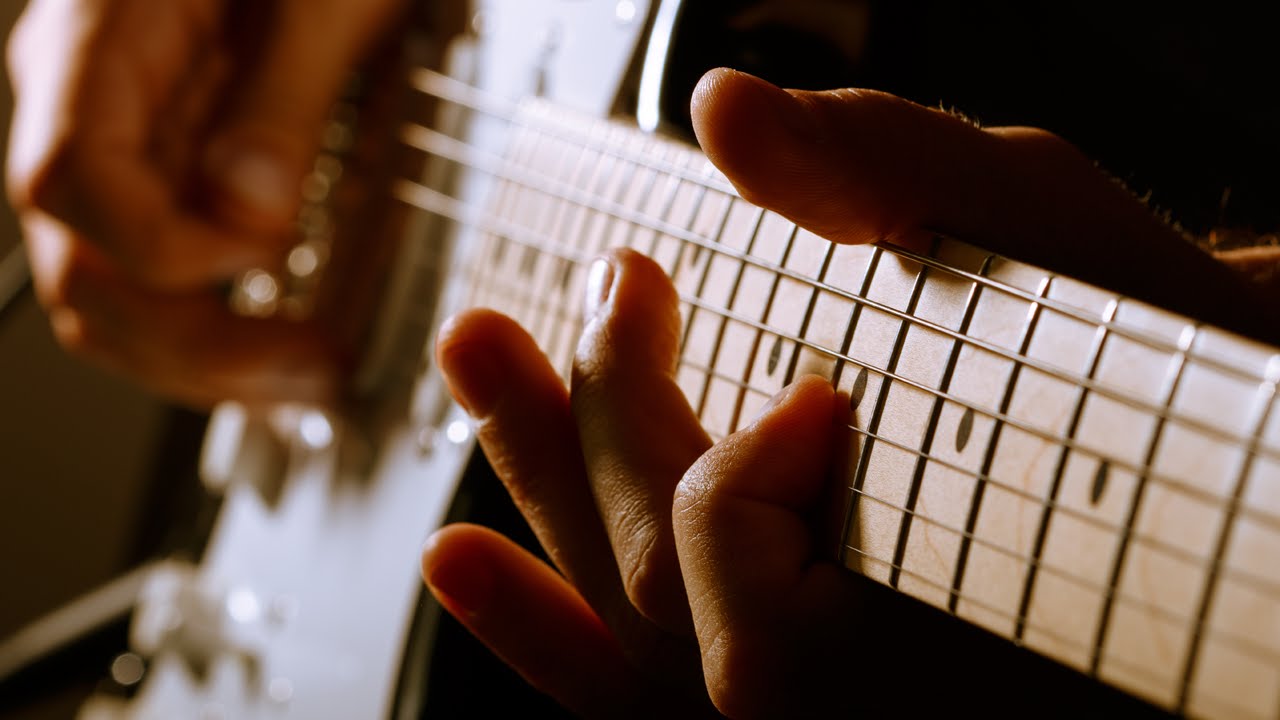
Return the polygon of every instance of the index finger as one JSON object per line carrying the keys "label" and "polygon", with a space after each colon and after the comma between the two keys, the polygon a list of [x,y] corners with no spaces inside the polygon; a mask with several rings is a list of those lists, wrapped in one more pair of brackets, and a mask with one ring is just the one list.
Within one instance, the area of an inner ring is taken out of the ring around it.
{"label": "index finger", "polygon": [[835,242],[857,243],[889,239],[923,229],[937,232],[1237,330],[1264,337],[1275,334],[1275,324],[1257,312],[1240,311],[1264,306],[1264,294],[1186,239],[1068,143],[1047,132],[1029,128],[981,128],[962,118],[876,91],[851,89],[823,92],[785,91],[750,75],[723,69],[706,74],[695,91],[692,109],[695,129],[705,152],[749,201],[775,211]]}

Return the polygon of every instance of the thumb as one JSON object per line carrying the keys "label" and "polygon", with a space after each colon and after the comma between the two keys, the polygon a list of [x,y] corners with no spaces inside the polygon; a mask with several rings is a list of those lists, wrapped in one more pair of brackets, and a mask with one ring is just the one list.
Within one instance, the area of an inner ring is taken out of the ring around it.
{"label": "thumb", "polygon": [[[720,68],[705,75],[695,90],[692,109],[695,130],[706,154],[726,175],[745,199],[781,214],[817,234],[837,242],[858,243],[886,239],[901,242],[921,231],[942,233],[1016,259],[1057,271],[1237,330],[1261,336],[1274,335],[1274,326],[1239,310],[1261,305],[1262,294],[1187,240],[1067,142],[1047,131],[1021,127],[981,128],[957,116],[877,91],[855,89],[815,92],[783,90],[750,75]],[[1158,262],[1159,272],[1140,272]]]}
{"label": "thumb", "polygon": [[325,118],[357,63],[392,19],[402,0],[283,0],[261,3],[239,3],[229,12],[228,31],[235,55],[235,77],[243,80],[230,87],[226,113],[214,129],[205,159],[205,168],[217,200],[217,210],[238,226],[258,232],[283,232],[296,213],[302,179],[314,158]]}

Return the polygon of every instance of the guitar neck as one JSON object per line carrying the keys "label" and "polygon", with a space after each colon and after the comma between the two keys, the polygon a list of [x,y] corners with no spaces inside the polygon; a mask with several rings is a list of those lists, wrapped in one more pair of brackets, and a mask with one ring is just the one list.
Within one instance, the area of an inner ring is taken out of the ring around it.
{"label": "guitar neck", "polygon": [[1280,704],[1280,414],[1273,410],[1280,371],[1277,351],[1186,318],[929,233],[870,246],[836,246],[744,201],[698,151],[609,122],[584,119],[540,103],[506,106],[443,77],[423,72],[416,81],[423,92],[489,119],[472,127],[503,126],[505,150],[488,150],[473,136],[457,139],[422,125],[405,128],[405,140],[442,163],[486,180],[458,182],[454,193],[404,181],[397,192],[405,203],[454,220],[469,256],[469,303],[502,309],[531,331],[557,366],[568,370],[580,330],[585,263],[606,248],[625,245],[652,256],[667,270],[680,293],[684,334],[677,380],[713,438],[724,437],[752,418],[775,392],[801,374],[821,374],[848,399],[846,480],[851,493],[839,556],[847,567],[1168,709],[1197,715],[1277,717]]}

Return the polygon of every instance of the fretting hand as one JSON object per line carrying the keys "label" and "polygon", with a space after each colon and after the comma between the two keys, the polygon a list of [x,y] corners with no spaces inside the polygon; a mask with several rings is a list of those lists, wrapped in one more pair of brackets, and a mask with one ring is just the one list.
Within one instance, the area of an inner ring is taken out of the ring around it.
{"label": "fretting hand", "polygon": [[[559,574],[492,531],[470,525],[449,526],[433,536],[424,553],[423,578],[450,611],[530,682],[577,712],[589,715],[703,713],[713,707],[731,716],[770,716],[845,711],[864,694],[849,691],[851,681],[873,688],[883,672],[924,672],[928,654],[894,656],[905,641],[859,617],[875,616],[849,576],[829,559],[835,541],[819,510],[839,502],[827,485],[832,428],[843,421],[828,383],[809,377],[792,384],[746,428],[712,447],[673,380],[680,322],[674,290],[655,263],[625,250],[596,261],[588,285],[588,321],[576,355],[572,387],[567,390],[529,336],[511,320],[486,310],[457,316],[440,335],[436,356],[456,398],[477,420],[481,446],[556,566]],[[956,117],[875,92],[787,93],[746,75],[717,70],[704,78],[695,95],[694,120],[703,149],[747,198],[837,242],[862,242],[928,228],[1114,285],[1118,270],[1157,258],[1171,285],[1149,284],[1124,288],[1185,305],[1176,283],[1192,279],[1217,293],[1206,312],[1219,316],[1254,299],[1258,290],[1195,249],[1063,141],[1045,132],[1021,128],[980,129]],[[1118,258],[1115,266],[1089,267],[1080,261],[1105,251]]]}

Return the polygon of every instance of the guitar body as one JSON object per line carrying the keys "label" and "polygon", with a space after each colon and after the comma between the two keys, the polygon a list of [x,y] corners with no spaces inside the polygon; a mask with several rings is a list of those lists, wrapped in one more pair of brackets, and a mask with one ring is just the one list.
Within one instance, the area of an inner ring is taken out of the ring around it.
{"label": "guitar body", "polygon": [[[682,298],[687,330],[679,380],[715,438],[731,433],[774,391],[803,371],[824,374],[850,399],[849,516],[843,544],[831,553],[867,580],[867,636],[848,652],[866,655],[867,675],[848,679],[870,708],[909,712],[978,706],[1061,716],[1091,711],[1273,717],[1280,713],[1280,465],[1270,409],[1277,379],[1274,349],[921,230],[922,255],[886,245],[839,249],[747,204],[694,149],[607,119],[628,108],[648,128],[680,133],[679,107],[707,58],[680,63],[711,4],[681,3],[478,0],[458,17],[465,29],[411,44],[444,66],[405,70],[416,115],[384,129],[414,170],[389,172],[382,195],[395,201],[397,254],[379,276],[386,290],[368,338],[357,407],[341,419],[291,407],[266,420],[221,407],[205,440],[204,475],[226,497],[209,549],[198,566],[165,568],[149,582],[132,624],[132,650],[149,661],[129,700],[102,696],[86,705],[83,717],[413,717],[424,709],[471,711],[494,697],[459,662],[452,629],[422,596],[417,567],[419,545],[448,518],[502,511],[481,468],[457,492],[474,453],[470,424],[446,394],[423,348],[443,317],[470,305],[492,305],[520,319],[566,371],[578,333],[584,262],[604,247],[628,244],[668,267]],[[827,69],[812,85],[855,84],[869,72],[857,59],[873,41],[870,4],[832,6],[825,45],[792,44],[822,56],[796,58],[771,78],[792,85],[805,62]],[[807,38],[808,24],[768,17],[768,2],[719,9],[747,39],[778,25]],[[1247,638],[1222,608],[1246,608],[1259,633]],[[756,52],[717,61],[751,63]]]}

